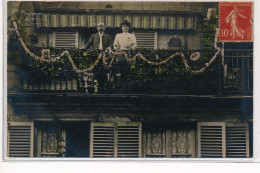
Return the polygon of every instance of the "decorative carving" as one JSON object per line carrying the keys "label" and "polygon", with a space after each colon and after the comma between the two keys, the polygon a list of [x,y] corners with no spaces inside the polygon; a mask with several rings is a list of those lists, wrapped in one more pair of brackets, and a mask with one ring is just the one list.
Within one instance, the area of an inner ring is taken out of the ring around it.
{"label": "decorative carving", "polygon": [[55,153],[57,152],[58,142],[57,133],[57,129],[55,127],[51,127],[49,128],[44,130],[43,132],[42,141],[43,141],[42,144],[42,152],[47,153]]}
{"label": "decorative carving", "polygon": [[147,155],[157,155],[166,154],[166,132],[165,130],[163,131],[148,131],[147,133],[146,152]]}
{"label": "decorative carving", "polygon": [[172,154],[175,154],[176,152],[176,132],[174,131],[172,131],[172,148],[171,146],[172,150]]}
{"label": "decorative carving", "polygon": [[[174,157],[189,157],[194,156],[194,140],[193,142],[194,134],[194,129],[188,129],[184,127],[182,128],[168,129],[151,129],[147,131],[146,132],[146,153],[149,157],[149,155],[158,157],[159,156],[168,156],[172,155]],[[166,139],[170,139],[169,141]],[[166,133],[167,130],[167,135]]]}
{"label": "decorative carving", "polygon": [[162,154],[166,154],[166,132],[165,132],[163,133],[162,134]]}
{"label": "decorative carving", "polygon": [[46,131],[43,131],[42,136],[42,152],[45,152],[46,150],[46,145],[47,141],[46,143],[47,139],[47,135]]}
{"label": "decorative carving", "polygon": [[113,122],[117,123],[122,122],[131,122],[133,121],[130,116],[124,115],[118,115],[120,114],[116,115],[108,115],[104,114],[106,115],[99,115],[98,117],[98,121],[101,122]]}
{"label": "decorative carving", "polygon": [[177,134],[177,139],[176,144],[177,152],[181,154],[184,153],[188,152],[187,151],[187,138],[186,131],[184,130],[180,130]]}
{"label": "decorative carving", "polygon": [[151,133],[147,132],[147,155],[151,154]]}
{"label": "decorative carving", "polygon": [[192,137],[192,132],[190,129],[187,133],[188,147],[188,153],[191,153],[192,154],[193,152],[192,147],[193,149],[193,144],[192,140],[193,142]]}
{"label": "decorative carving", "polygon": [[192,155],[193,151],[192,131],[192,129],[186,130],[188,129],[176,129],[172,130],[171,150],[173,155],[176,154],[188,154]]}
{"label": "decorative carving", "polygon": [[51,127],[48,131],[48,135],[47,144],[46,150],[48,153],[52,153],[53,151],[53,153],[57,152],[57,141],[58,143],[57,138],[57,133],[56,129],[52,128]]}
{"label": "decorative carving", "polygon": [[153,155],[154,154],[161,154],[162,142],[161,133],[157,132],[156,132],[152,134],[152,143],[151,147]]}

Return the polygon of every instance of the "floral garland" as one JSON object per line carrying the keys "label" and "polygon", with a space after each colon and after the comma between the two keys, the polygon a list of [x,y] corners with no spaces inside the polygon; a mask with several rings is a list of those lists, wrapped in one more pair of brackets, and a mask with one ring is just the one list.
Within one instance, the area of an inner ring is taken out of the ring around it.
{"label": "floral garland", "polygon": [[[178,53],[178,52],[172,55],[168,58],[160,62],[154,62],[149,60],[142,55],[143,54],[137,53],[133,58],[129,58],[127,53],[123,51],[121,51],[126,59],[126,60],[130,61],[130,62],[135,60],[138,58],[139,58],[151,65],[160,66],[166,64],[172,60],[174,58],[178,56],[181,56],[181,58],[185,66],[186,70],[189,70],[190,68],[190,67],[187,62],[185,55],[182,53]],[[212,57],[208,63],[205,63],[205,66],[198,70],[192,70],[191,73],[195,75],[201,73],[202,73],[216,60],[217,56],[218,55],[219,55],[221,51],[220,47],[217,46],[218,40],[219,30],[217,27],[216,29],[214,42],[214,46],[217,51],[213,57]],[[194,52],[194,53],[190,55],[190,60],[191,58],[194,62],[195,61],[200,58],[200,53],[198,52]],[[116,54],[117,54],[118,50],[114,51],[116,52],[112,52],[113,56],[112,60],[109,66],[111,66],[112,63]],[[104,57],[103,59],[103,63],[106,64],[105,59]],[[111,49],[110,51],[112,51]],[[197,58],[194,58],[195,57]]]}
{"label": "floral garland", "polygon": [[[61,53],[60,56],[53,58],[50,57],[50,50],[48,49],[43,49],[41,52],[41,57],[38,56],[33,53],[28,49],[23,40],[18,30],[17,24],[14,20],[13,22],[14,28],[17,34],[18,38],[18,39],[20,42],[25,51],[30,55],[30,57],[34,58],[34,60],[42,62],[54,62],[60,59],[61,57],[66,55],[68,58],[71,64],[75,71],[79,73],[93,70],[95,66],[97,66],[98,63],[101,58],[102,54],[103,53],[100,53],[97,59],[94,64],[90,67],[84,70],[79,70],[76,66],[71,57],[68,51],[66,50]],[[45,59],[45,53],[47,53],[47,55],[48,59]]]}
{"label": "floral garland", "polygon": [[[27,53],[37,61],[44,62],[54,62],[60,59],[61,57],[66,55],[66,56],[69,60],[74,70],[78,73],[83,73],[88,71],[92,71],[98,64],[101,58],[103,58],[103,64],[105,68],[110,68],[117,54],[121,52],[128,61],[133,61],[139,58],[144,61],[148,63],[149,65],[160,66],[166,64],[176,57],[181,56],[182,62],[184,63],[186,70],[187,70],[191,69],[187,62],[186,58],[183,53],[175,53],[168,58],[160,62],[155,62],[151,61],[144,57],[141,53],[137,53],[133,58],[129,58],[127,53],[126,52],[117,50],[114,52],[110,49],[108,49],[108,52],[111,57],[112,54],[112,58],[109,64],[108,65],[106,55],[104,51],[100,53],[93,65],[83,70],[79,70],[76,66],[69,53],[67,50],[63,51],[60,55],[60,56],[53,58],[51,58],[49,49],[43,49],[41,52],[41,57],[38,56],[33,53],[28,49],[23,40],[18,30],[17,24],[14,20],[13,23],[19,41],[26,52]],[[221,49],[217,46],[218,40],[219,29],[217,27],[216,29],[215,38],[214,42],[214,46],[217,51],[213,57],[212,57],[208,63],[206,63],[204,67],[203,67],[199,70],[192,70],[191,73],[195,75],[203,72],[216,60],[217,56],[221,51]],[[198,59],[200,55],[197,51],[191,55],[190,59],[191,59],[195,56],[199,56],[195,59]],[[45,54],[47,54],[47,59],[45,58]]]}

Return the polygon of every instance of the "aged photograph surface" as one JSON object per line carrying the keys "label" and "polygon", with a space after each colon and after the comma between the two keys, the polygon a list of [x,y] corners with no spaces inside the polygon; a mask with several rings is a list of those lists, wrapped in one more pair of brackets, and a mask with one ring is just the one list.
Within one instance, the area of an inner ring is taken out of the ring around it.
{"label": "aged photograph surface", "polygon": [[253,2],[175,2],[159,1],[132,2],[98,1],[94,2],[78,1],[7,1],[7,10],[7,85],[6,140],[7,149],[5,158],[33,157],[76,158],[249,158],[253,156]]}

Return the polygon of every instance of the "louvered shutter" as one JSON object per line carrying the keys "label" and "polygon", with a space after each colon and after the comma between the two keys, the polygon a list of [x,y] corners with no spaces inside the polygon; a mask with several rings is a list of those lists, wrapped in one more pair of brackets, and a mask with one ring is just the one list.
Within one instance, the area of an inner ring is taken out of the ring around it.
{"label": "louvered shutter", "polygon": [[8,137],[8,156],[11,157],[33,157],[33,129],[34,127],[32,122],[12,122],[9,124]]}
{"label": "louvered shutter", "polygon": [[225,144],[225,123],[219,122],[199,122],[198,125],[198,157],[211,158],[217,158],[226,157]]}
{"label": "louvered shutter", "polygon": [[141,153],[142,130],[141,123],[117,123],[119,124],[113,123],[98,123],[92,122],[91,124],[90,147],[90,157],[141,157],[142,151]]}
{"label": "louvered shutter", "polygon": [[115,145],[114,143],[115,135],[115,130],[114,123],[91,123],[91,127],[90,144],[90,157],[114,157],[115,153],[114,155],[115,149],[114,150]]}
{"label": "louvered shutter", "polygon": [[78,48],[78,32],[54,32],[54,47],[58,49],[63,49]]}
{"label": "louvered shutter", "polygon": [[142,135],[141,128],[142,130],[141,123],[119,123],[117,126],[117,157],[141,157],[141,137]]}
{"label": "louvered shutter", "polygon": [[137,48],[155,49],[153,48],[155,48],[154,43],[155,39],[154,32],[137,32],[133,33],[135,34],[137,42]]}
{"label": "louvered shutter", "polygon": [[226,126],[226,156],[230,158],[240,158],[238,157],[244,158],[249,157],[249,146],[248,125],[246,124],[232,124],[228,123]]}

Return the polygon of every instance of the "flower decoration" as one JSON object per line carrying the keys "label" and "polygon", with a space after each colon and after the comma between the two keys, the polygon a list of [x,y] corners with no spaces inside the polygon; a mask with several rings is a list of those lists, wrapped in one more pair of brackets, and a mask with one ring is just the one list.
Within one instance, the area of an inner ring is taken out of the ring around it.
{"label": "flower decoration", "polygon": [[195,61],[197,61],[200,57],[200,53],[199,52],[195,52],[190,55],[190,60]]}

